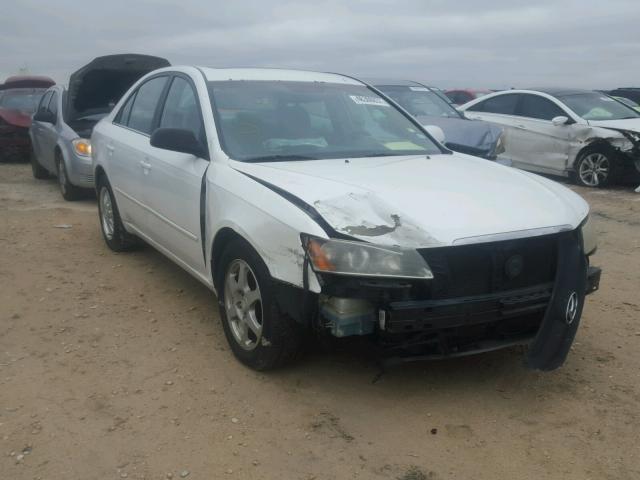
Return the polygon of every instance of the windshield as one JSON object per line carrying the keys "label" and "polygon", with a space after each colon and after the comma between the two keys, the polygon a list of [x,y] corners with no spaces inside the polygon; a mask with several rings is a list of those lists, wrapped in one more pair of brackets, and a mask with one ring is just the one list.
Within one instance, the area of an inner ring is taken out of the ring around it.
{"label": "windshield", "polygon": [[640,114],[631,108],[621,103],[606,95],[605,94],[591,93],[570,94],[557,97],[577,114],[586,120],[600,121],[605,120],[615,120],[633,118],[639,118]]}
{"label": "windshield", "polygon": [[366,86],[311,82],[267,81],[218,81],[209,83],[210,95],[222,148],[233,159],[243,161],[265,161],[302,160],[441,153],[440,149],[411,121]]}
{"label": "windshield", "polygon": [[378,89],[390,97],[410,113],[417,117],[421,116],[438,117],[460,118],[461,116],[455,109],[438,94],[423,86],[377,86]]}
{"label": "windshield", "polygon": [[0,108],[18,110],[27,113],[34,113],[46,89],[12,89],[4,92],[2,96],[0,96]]}

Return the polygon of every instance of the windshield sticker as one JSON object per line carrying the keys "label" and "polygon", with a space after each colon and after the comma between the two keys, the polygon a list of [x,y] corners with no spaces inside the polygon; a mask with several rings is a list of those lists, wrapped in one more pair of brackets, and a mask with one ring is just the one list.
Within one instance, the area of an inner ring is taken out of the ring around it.
{"label": "windshield sticker", "polygon": [[425,150],[424,148],[412,142],[408,141],[399,141],[395,142],[388,142],[383,145],[390,150]]}
{"label": "windshield sticker", "polygon": [[410,90],[415,91],[428,92],[429,90],[425,87],[419,87],[409,86]]}
{"label": "windshield sticker", "polygon": [[367,105],[384,106],[389,107],[389,104],[381,98],[375,97],[364,96],[352,95],[348,96],[357,104],[363,105]]}

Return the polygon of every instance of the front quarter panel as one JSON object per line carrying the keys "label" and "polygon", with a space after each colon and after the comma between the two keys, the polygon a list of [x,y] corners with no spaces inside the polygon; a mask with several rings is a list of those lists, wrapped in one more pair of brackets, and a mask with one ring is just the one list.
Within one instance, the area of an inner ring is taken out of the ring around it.
{"label": "front quarter panel", "polygon": [[[305,254],[301,244],[300,233],[307,233],[321,237],[327,237],[326,233],[302,210],[275,192],[248,176],[236,170],[228,163],[212,162],[207,174],[207,213],[206,230],[208,265],[216,269],[216,258],[211,258],[213,245],[216,235],[225,228],[229,228],[249,242],[262,258],[273,278],[300,287],[304,287],[303,276]],[[309,270],[309,290],[319,293],[320,287],[314,274]]]}

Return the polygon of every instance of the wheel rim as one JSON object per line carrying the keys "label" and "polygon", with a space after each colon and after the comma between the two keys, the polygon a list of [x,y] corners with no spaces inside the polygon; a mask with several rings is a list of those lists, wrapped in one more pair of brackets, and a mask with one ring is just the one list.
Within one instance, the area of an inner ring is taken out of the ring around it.
{"label": "wheel rim", "polygon": [[600,153],[592,153],[585,156],[580,164],[579,173],[580,178],[583,183],[589,186],[598,186],[605,182],[609,175],[610,169],[609,159],[604,155]]}
{"label": "wheel rim", "polygon": [[67,189],[66,186],[67,182],[65,165],[63,161],[59,161],[58,175],[58,179],[61,190],[63,194],[66,194]]}
{"label": "wheel rim", "polygon": [[263,325],[262,321],[263,317],[261,294],[256,276],[248,264],[240,259],[236,259],[230,265],[225,276],[224,289],[224,304],[227,321],[233,336],[238,345],[245,350],[252,350],[256,348],[262,337]]}
{"label": "wheel rim", "polygon": [[113,237],[114,231],[114,217],[113,206],[110,193],[106,187],[102,187],[100,194],[100,208],[101,222],[104,234],[110,241]]}

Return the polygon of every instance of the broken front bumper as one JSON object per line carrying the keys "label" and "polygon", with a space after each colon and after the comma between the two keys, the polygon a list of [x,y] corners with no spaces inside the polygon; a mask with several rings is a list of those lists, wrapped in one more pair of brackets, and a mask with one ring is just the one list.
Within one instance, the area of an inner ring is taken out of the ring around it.
{"label": "broken front bumper", "polygon": [[[529,345],[527,363],[532,369],[549,370],[559,367],[565,360],[579,324],[585,297],[599,287],[600,269],[588,266],[579,230],[551,236],[479,245],[425,251],[435,274],[434,281],[424,282],[422,292],[419,285],[367,280],[326,279],[323,283],[323,297],[334,298],[366,299],[372,307],[370,313],[355,303],[353,312],[341,312],[345,321],[340,324],[338,315],[324,315],[328,322],[320,326],[330,329],[335,336],[373,334],[382,348],[384,356],[404,360],[458,356],[502,348],[513,345]],[[525,267],[521,276],[508,276],[506,268],[514,257]],[[333,302],[334,312],[340,309],[340,302]]]}

